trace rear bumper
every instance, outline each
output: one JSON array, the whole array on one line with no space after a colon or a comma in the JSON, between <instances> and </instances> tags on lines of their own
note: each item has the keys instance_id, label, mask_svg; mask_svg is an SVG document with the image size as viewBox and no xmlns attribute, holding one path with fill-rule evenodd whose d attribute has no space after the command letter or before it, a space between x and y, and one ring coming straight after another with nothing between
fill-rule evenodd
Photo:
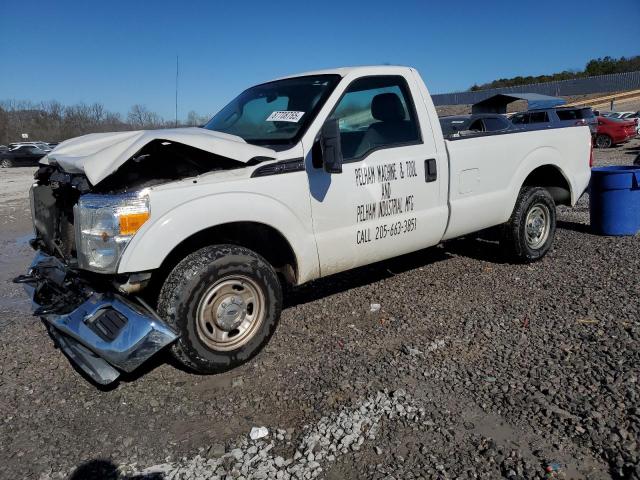
<instances>
[{"instance_id":1,"label":"rear bumper","mask_svg":"<svg viewBox=\"0 0 640 480\"><path fill-rule=\"evenodd\" d=\"M130 373L160 350L177 339L178 335L147 306L139 301L134 301L112 292L96 292L89 285L75 277L65 264L56 258L38 252L27 275L16 278L16 282L25 284L27 290L32 296L35 315L40 316L45 322L53 339L68 357L97 383L108 384L117 379L122 371Z\"/></svg>"}]
</instances>

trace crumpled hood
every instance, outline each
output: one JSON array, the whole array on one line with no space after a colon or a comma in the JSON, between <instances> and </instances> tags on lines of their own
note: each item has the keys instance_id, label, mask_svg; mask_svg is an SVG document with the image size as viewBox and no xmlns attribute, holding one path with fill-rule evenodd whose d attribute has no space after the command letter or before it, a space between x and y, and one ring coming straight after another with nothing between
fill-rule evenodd
<instances>
[{"instance_id":1,"label":"crumpled hood","mask_svg":"<svg viewBox=\"0 0 640 480\"><path fill-rule=\"evenodd\" d=\"M62 142L39 163L56 164L69 173L83 173L94 186L114 172L148 143L155 140L164 140L183 144L244 163L255 157L268 157L275 158L276 154L274 150L249 144L239 137L205 129L192 127L171 129L129 131L121 132L88 134Z\"/></svg>"}]
</instances>

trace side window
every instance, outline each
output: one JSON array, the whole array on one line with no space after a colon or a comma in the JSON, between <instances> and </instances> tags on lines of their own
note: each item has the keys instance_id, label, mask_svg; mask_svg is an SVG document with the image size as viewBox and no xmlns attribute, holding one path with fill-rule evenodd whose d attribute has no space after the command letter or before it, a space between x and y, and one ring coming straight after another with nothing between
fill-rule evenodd
<instances>
[{"instance_id":1,"label":"side window","mask_svg":"<svg viewBox=\"0 0 640 480\"><path fill-rule=\"evenodd\" d=\"M525 113L520 113L511 117L511 120L513 124L525 124L529 123L529 115Z\"/></svg>"},{"instance_id":2,"label":"side window","mask_svg":"<svg viewBox=\"0 0 640 480\"><path fill-rule=\"evenodd\" d=\"M549 122L549 118L547 112L532 112L530 115L530 123L542 123Z\"/></svg>"},{"instance_id":3,"label":"side window","mask_svg":"<svg viewBox=\"0 0 640 480\"><path fill-rule=\"evenodd\" d=\"M468 130L481 132L485 131L485 128L484 128L482 119L477 119L469 126Z\"/></svg>"},{"instance_id":4,"label":"side window","mask_svg":"<svg viewBox=\"0 0 640 480\"><path fill-rule=\"evenodd\" d=\"M560 120L574 120L578 118L577 111L573 110L557 110L556 112Z\"/></svg>"},{"instance_id":5,"label":"side window","mask_svg":"<svg viewBox=\"0 0 640 480\"><path fill-rule=\"evenodd\" d=\"M497 117L490 117L484 119L485 124L487 131L498 131L503 130L508 128L508 123L504 119Z\"/></svg>"},{"instance_id":6,"label":"side window","mask_svg":"<svg viewBox=\"0 0 640 480\"><path fill-rule=\"evenodd\" d=\"M414 109L406 81L400 76L364 77L353 82L347 89L330 118L339 120L342 152L345 160L360 158L375 149L402 145L420 141L419 130Z\"/></svg>"}]
</instances>

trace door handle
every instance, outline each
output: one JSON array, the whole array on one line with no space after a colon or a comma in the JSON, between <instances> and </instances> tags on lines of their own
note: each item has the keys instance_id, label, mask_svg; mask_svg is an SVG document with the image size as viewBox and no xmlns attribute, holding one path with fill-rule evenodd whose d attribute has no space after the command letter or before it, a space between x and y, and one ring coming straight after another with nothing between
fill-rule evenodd
<instances>
[{"instance_id":1,"label":"door handle","mask_svg":"<svg viewBox=\"0 0 640 480\"><path fill-rule=\"evenodd\" d=\"M436 181L437 177L437 166L436 159L426 159L425 162L425 182L429 183L430 182Z\"/></svg>"}]
</instances>

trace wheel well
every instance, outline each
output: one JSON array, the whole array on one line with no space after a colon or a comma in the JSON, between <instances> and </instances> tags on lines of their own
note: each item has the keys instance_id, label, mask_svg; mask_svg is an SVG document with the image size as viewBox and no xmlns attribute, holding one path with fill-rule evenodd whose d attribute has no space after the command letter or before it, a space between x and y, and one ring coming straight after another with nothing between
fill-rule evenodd
<instances>
[{"instance_id":1,"label":"wheel well","mask_svg":"<svg viewBox=\"0 0 640 480\"><path fill-rule=\"evenodd\" d=\"M525 180L523 186L537 186L546 188L553 198L556 204L567 205L571 205L571 189L570 185L564 176L558 168L552 165L545 165L537 168L530 173Z\"/></svg>"},{"instance_id":2,"label":"wheel well","mask_svg":"<svg viewBox=\"0 0 640 480\"><path fill-rule=\"evenodd\" d=\"M231 244L247 248L257 253L266 259L286 282L295 285L298 273L297 262L294 252L286 238L276 229L265 224L254 222L234 222L214 226L196 233L183 241L173 249L163 262L160 268L163 278L184 258L191 253L205 246L216 244Z\"/></svg>"}]
</instances>

